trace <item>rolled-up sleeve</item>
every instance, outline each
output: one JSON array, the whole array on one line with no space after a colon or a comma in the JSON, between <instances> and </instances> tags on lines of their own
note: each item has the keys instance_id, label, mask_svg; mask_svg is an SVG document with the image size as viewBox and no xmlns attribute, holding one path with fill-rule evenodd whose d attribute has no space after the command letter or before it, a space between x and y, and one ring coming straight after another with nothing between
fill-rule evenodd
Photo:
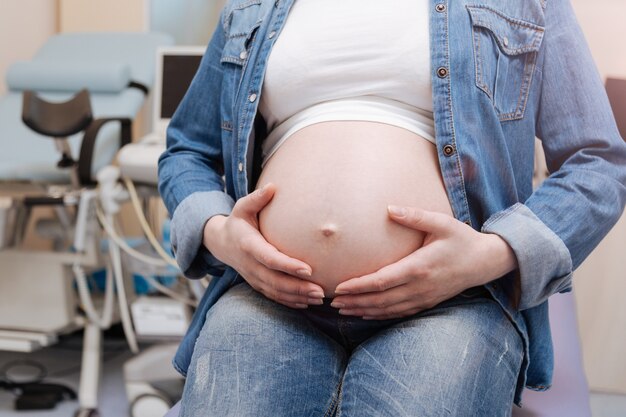
<instances>
[{"instance_id":1,"label":"rolled-up sleeve","mask_svg":"<svg viewBox=\"0 0 626 417\"><path fill-rule=\"evenodd\" d=\"M499 235L509 244L516 255L519 267L519 289L520 299L515 302L521 310L528 308L540 303L554 293L567 291L571 289L572 265L571 257L566 246L560 238L548 227L525 205L518 203L504 211L495 214L484 223L481 231L485 233L491 233Z\"/></svg>"},{"instance_id":2,"label":"rolled-up sleeve","mask_svg":"<svg viewBox=\"0 0 626 417\"><path fill-rule=\"evenodd\" d=\"M216 275L221 275L225 265L212 255L202 244L204 235L203 230L206 223L210 218L216 215L229 215L234 205L232 198L223 192L215 191L195 193L186 198L176 209L172 217L171 230L171 240L178 264L185 275L190 278L201 278L207 274Z\"/></svg>"}]
</instances>

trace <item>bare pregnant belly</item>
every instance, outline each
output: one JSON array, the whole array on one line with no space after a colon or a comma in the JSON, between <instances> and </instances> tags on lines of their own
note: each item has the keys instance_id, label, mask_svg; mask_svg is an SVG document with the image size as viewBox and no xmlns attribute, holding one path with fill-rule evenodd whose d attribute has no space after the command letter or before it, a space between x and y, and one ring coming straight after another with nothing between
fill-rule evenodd
<instances>
[{"instance_id":1,"label":"bare pregnant belly","mask_svg":"<svg viewBox=\"0 0 626 417\"><path fill-rule=\"evenodd\" d=\"M265 239L283 253L308 263L312 268L311 280L324 288L326 296L332 296L337 285L345 280L373 272L410 254L422 245L424 234L397 224L388 218L387 205L415 206L452 215L440 173L435 146L418 135L401 128L374 122L346 121L331 121L312 125L300 130L289 138L266 163L256 187L270 182L276 184L276 192L272 200L259 214L259 228Z\"/></svg>"}]
</instances>

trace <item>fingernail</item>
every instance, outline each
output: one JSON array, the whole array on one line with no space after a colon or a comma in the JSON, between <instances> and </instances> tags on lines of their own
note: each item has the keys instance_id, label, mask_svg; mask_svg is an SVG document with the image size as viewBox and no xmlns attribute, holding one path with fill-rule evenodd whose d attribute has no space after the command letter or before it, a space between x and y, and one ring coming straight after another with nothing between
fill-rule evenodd
<instances>
[{"instance_id":1,"label":"fingernail","mask_svg":"<svg viewBox=\"0 0 626 417\"><path fill-rule=\"evenodd\" d=\"M323 304L323 300L320 298L310 298L307 300L308 304L313 305L321 305Z\"/></svg>"},{"instance_id":2,"label":"fingernail","mask_svg":"<svg viewBox=\"0 0 626 417\"><path fill-rule=\"evenodd\" d=\"M346 295L350 294L350 292L346 290L335 290L335 295Z\"/></svg>"},{"instance_id":3,"label":"fingernail","mask_svg":"<svg viewBox=\"0 0 626 417\"><path fill-rule=\"evenodd\" d=\"M303 304L297 303L299 304L295 304L296 307L301 309L305 309L309 307L308 306L307 304Z\"/></svg>"},{"instance_id":4,"label":"fingernail","mask_svg":"<svg viewBox=\"0 0 626 417\"><path fill-rule=\"evenodd\" d=\"M344 307L346 305L340 302L333 301L330 305L331 305L331 307L340 309Z\"/></svg>"},{"instance_id":5,"label":"fingernail","mask_svg":"<svg viewBox=\"0 0 626 417\"><path fill-rule=\"evenodd\" d=\"M353 310L343 309L341 309L337 312L342 315L353 315Z\"/></svg>"},{"instance_id":6,"label":"fingernail","mask_svg":"<svg viewBox=\"0 0 626 417\"><path fill-rule=\"evenodd\" d=\"M391 205L387 207L389 212L390 213L395 216L400 217L404 217L406 214L406 209L402 207Z\"/></svg>"},{"instance_id":7,"label":"fingernail","mask_svg":"<svg viewBox=\"0 0 626 417\"><path fill-rule=\"evenodd\" d=\"M307 269L298 269L296 272L297 275L303 277L307 278L312 276L311 270Z\"/></svg>"},{"instance_id":8,"label":"fingernail","mask_svg":"<svg viewBox=\"0 0 626 417\"><path fill-rule=\"evenodd\" d=\"M362 319L365 320L371 320L375 319L374 317L370 316L363 316Z\"/></svg>"},{"instance_id":9,"label":"fingernail","mask_svg":"<svg viewBox=\"0 0 626 417\"><path fill-rule=\"evenodd\" d=\"M257 190L259 196L262 196L266 190L268 185L267 184Z\"/></svg>"},{"instance_id":10,"label":"fingernail","mask_svg":"<svg viewBox=\"0 0 626 417\"><path fill-rule=\"evenodd\" d=\"M316 290L315 290L308 293L308 296L312 298L322 299L324 297L324 293L320 291Z\"/></svg>"}]
</instances>

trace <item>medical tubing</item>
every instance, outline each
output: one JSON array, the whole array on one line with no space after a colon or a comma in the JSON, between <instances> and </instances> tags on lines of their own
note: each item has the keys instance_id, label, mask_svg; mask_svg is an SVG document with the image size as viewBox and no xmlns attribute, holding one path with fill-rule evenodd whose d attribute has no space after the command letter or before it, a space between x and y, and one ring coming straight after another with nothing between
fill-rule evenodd
<instances>
[{"instance_id":1,"label":"medical tubing","mask_svg":"<svg viewBox=\"0 0 626 417\"><path fill-rule=\"evenodd\" d=\"M97 207L96 213L99 220L105 230L112 241L129 255L145 263L159 267L167 266L165 261L159 258L155 258L144 254L130 247L117 233L111 223L108 222L101 210ZM171 298L193 307L197 307L197 301L190 299L166 287L149 275L146 275L142 277L158 291Z\"/></svg>"},{"instance_id":2,"label":"medical tubing","mask_svg":"<svg viewBox=\"0 0 626 417\"><path fill-rule=\"evenodd\" d=\"M123 180L129 194L131 202L142 229L146 237L155 251L160 255L163 260L180 271L178 264L175 259L168 254L163 248L154 234L148 223L144 213L142 209L138 194L132 181L126 177L122 177ZM159 291L168 296L176 300L184 303L193 307L197 307L198 303L173 291L159 283L152 276L145 276L144 278Z\"/></svg>"},{"instance_id":3,"label":"medical tubing","mask_svg":"<svg viewBox=\"0 0 626 417\"><path fill-rule=\"evenodd\" d=\"M160 283L150 275L146 275L142 277L151 285L160 292L169 297L192 307L198 307L198 302L188 298L174 291Z\"/></svg>"},{"instance_id":4,"label":"medical tubing","mask_svg":"<svg viewBox=\"0 0 626 417\"><path fill-rule=\"evenodd\" d=\"M77 260L72 266L73 271L78 290L79 298L82 304L83 309L88 319L95 325L101 329L106 329L110 327L113 319L114 291L113 279L110 268L107 268L106 273L104 304L101 316L97 311L94 305L88 286L86 275L82 266ZM87 237L90 233L88 226L90 206L97 195L92 191L85 191L81 195L76 221L74 241L74 246L75 250L81 252L85 250L85 244Z\"/></svg>"},{"instance_id":5,"label":"medical tubing","mask_svg":"<svg viewBox=\"0 0 626 417\"><path fill-rule=\"evenodd\" d=\"M113 302L114 296L112 274L110 268L107 268L106 275L105 291L104 300L105 300L102 314L100 317L93 303L89 290L86 276L84 270L80 264L74 263L72 267L77 285L79 296L83 309L89 320L101 329L107 329L111 326L113 317Z\"/></svg>"},{"instance_id":6,"label":"medical tubing","mask_svg":"<svg viewBox=\"0 0 626 417\"><path fill-rule=\"evenodd\" d=\"M133 327L127 298L124 283L122 272L122 268L120 248L114 241L109 241L108 249L112 264L113 272L117 289L119 306L122 325L129 347L132 353L138 353L139 351L137 340ZM113 214L107 214L106 219L110 225L113 221Z\"/></svg>"},{"instance_id":7,"label":"medical tubing","mask_svg":"<svg viewBox=\"0 0 626 417\"><path fill-rule=\"evenodd\" d=\"M96 213L99 221L111 239L122 249L131 256L147 264L159 267L163 267L168 265L164 260L143 254L129 246L119 235L115 230L111 223L106 220L104 215L100 208L96 208Z\"/></svg>"},{"instance_id":8,"label":"medical tubing","mask_svg":"<svg viewBox=\"0 0 626 417\"><path fill-rule=\"evenodd\" d=\"M143 231L149 241L157 253L169 264L178 269L180 268L174 258L167 254L158 241L149 226L142 210L138 195L135 187L131 180L126 177L123 177L124 183L129 193L131 200L134 209Z\"/></svg>"}]
</instances>

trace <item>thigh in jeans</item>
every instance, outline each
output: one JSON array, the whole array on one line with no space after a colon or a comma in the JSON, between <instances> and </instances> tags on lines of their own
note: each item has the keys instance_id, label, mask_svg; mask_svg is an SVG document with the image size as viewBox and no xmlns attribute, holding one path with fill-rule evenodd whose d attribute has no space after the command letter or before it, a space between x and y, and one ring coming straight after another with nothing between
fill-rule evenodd
<instances>
[{"instance_id":1,"label":"thigh in jeans","mask_svg":"<svg viewBox=\"0 0 626 417\"><path fill-rule=\"evenodd\" d=\"M422 417L437 416L471 417L510 416L514 394L523 354L523 344L520 336L497 304L489 297L457 297L385 330L362 343L352 354L344 377L338 415L342 417L365 416L418 416Z\"/></svg>"},{"instance_id":2,"label":"thigh in jeans","mask_svg":"<svg viewBox=\"0 0 626 417\"><path fill-rule=\"evenodd\" d=\"M331 415L336 405L338 388L346 361L346 356L342 348L303 319L298 312L269 300L244 283L230 289L209 311L206 322L197 341L186 381L183 395L181 417L220 416L254 417L271 416L318 416Z\"/></svg>"}]
</instances>

